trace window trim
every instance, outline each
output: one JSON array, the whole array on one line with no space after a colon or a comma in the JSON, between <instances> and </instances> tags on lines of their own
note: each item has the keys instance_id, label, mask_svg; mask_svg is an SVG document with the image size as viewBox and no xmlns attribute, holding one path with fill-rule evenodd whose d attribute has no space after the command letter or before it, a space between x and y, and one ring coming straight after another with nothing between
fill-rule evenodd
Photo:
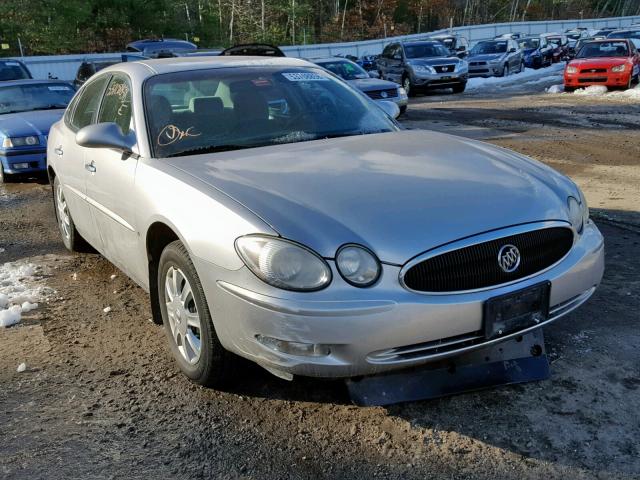
<instances>
[{"instance_id":1,"label":"window trim","mask_svg":"<svg viewBox=\"0 0 640 480\"><path fill-rule=\"evenodd\" d=\"M75 116L76 108L82 96L87 88L95 82L100 81L104 78L108 78L99 94L100 98L96 111L88 125L92 125L95 121L97 114L100 110L102 104L102 100L106 89L111 80L112 72L108 72L98 75L97 75L85 82L72 100L68 108L68 109L73 108L70 112L68 120L65 113L65 124L69 129L75 133L77 133L80 129L73 124L71 119Z\"/></svg>"},{"instance_id":2,"label":"window trim","mask_svg":"<svg viewBox=\"0 0 640 480\"><path fill-rule=\"evenodd\" d=\"M103 105L105 97L106 91L108 87L116 76L119 76L125 79L128 85L131 96L131 127L127 135L133 134L136 135L136 145L137 143L137 131L134 112L134 97L132 85L132 81L130 76L124 72L120 71L112 71L108 73L111 77L105 86L103 90L101 95L99 104L96 115L91 124L97 123L97 119L98 119L102 110Z\"/></svg>"}]
</instances>

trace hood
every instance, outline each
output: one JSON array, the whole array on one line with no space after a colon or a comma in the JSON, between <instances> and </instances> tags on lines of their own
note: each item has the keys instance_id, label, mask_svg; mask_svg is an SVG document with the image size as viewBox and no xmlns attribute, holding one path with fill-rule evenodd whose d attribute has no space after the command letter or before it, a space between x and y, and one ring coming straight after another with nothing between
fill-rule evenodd
<instances>
[{"instance_id":1,"label":"hood","mask_svg":"<svg viewBox=\"0 0 640 480\"><path fill-rule=\"evenodd\" d=\"M65 109L57 109L55 110L41 110L0 115L0 132L6 136L12 136L47 135L52 124L59 120L64 113Z\"/></svg>"},{"instance_id":2,"label":"hood","mask_svg":"<svg viewBox=\"0 0 640 480\"><path fill-rule=\"evenodd\" d=\"M608 68L610 67L624 64L628 62L628 59L623 57L603 57L599 58L595 58L575 59L570 61L568 65L580 68Z\"/></svg>"},{"instance_id":3,"label":"hood","mask_svg":"<svg viewBox=\"0 0 640 480\"><path fill-rule=\"evenodd\" d=\"M487 62L493 61L499 59L505 55L504 53L498 53L494 54L485 54L471 55L467 57L467 61L472 62L482 61Z\"/></svg>"},{"instance_id":4,"label":"hood","mask_svg":"<svg viewBox=\"0 0 640 480\"><path fill-rule=\"evenodd\" d=\"M417 254L455 240L491 230L528 222L556 219L567 220L566 199L568 194L576 195L573 183L549 167L506 150L476 141L429 131L402 131L388 133L321 140L221 153L163 159L169 164L219 189L258 215L282 236L305 244L327 258L333 258L338 247L351 242L362 244L372 249L384 263L403 264Z\"/></svg>"},{"instance_id":5,"label":"hood","mask_svg":"<svg viewBox=\"0 0 640 480\"><path fill-rule=\"evenodd\" d=\"M427 66L440 65L446 65L457 64L462 61L457 57L428 57L426 58L421 58L409 59L407 63L411 65L423 65Z\"/></svg>"},{"instance_id":6,"label":"hood","mask_svg":"<svg viewBox=\"0 0 640 480\"><path fill-rule=\"evenodd\" d=\"M364 79L360 79L348 80L348 83L355 87L364 92L377 90L390 89L396 89L400 86L393 82L379 79L369 78Z\"/></svg>"}]
</instances>

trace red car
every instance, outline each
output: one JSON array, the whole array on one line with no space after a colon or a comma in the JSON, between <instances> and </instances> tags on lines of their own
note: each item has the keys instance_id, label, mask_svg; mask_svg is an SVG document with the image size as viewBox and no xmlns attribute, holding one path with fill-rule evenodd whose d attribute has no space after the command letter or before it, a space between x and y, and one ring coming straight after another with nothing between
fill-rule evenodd
<instances>
[{"instance_id":1,"label":"red car","mask_svg":"<svg viewBox=\"0 0 640 480\"><path fill-rule=\"evenodd\" d=\"M634 43L627 39L607 39L588 42L581 47L574 60L570 61L565 68L564 75L564 82L565 92L593 85L602 85L611 88L630 88L632 83L638 82L640 67L640 55Z\"/></svg>"}]
</instances>

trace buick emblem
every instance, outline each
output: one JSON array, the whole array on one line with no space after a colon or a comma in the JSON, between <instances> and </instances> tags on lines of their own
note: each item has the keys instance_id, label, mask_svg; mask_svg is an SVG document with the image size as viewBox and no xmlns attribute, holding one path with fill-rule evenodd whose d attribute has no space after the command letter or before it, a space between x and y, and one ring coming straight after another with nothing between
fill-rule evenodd
<instances>
[{"instance_id":1,"label":"buick emblem","mask_svg":"<svg viewBox=\"0 0 640 480\"><path fill-rule=\"evenodd\" d=\"M501 247L498 253L498 264L502 270L506 273L510 273L515 271L518 267L520 263L521 259L520 253L517 247L510 244L508 244Z\"/></svg>"},{"instance_id":2,"label":"buick emblem","mask_svg":"<svg viewBox=\"0 0 640 480\"><path fill-rule=\"evenodd\" d=\"M387 98L388 94L386 93L388 92L382 91L380 95L383 98Z\"/></svg>"}]
</instances>

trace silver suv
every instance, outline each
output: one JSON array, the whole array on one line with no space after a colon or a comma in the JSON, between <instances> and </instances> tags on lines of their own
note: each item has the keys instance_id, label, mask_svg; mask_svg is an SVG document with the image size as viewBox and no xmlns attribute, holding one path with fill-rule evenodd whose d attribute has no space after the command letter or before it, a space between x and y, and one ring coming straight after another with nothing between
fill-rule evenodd
<instances>
[{"instance_id":1,"label":"silver suv","mask_svg":"<svg viewBox=\"0 0 640 480\"><path fill-rule=\"evenodd\" d=\"M507 76L512 73L521 73L524 69L524 55L516 40L510 39L498 39L500 40L483 41L476 44L471 50L467 60L469 63L469 77L477 77Z\"/></svg>"}]
</instances>

